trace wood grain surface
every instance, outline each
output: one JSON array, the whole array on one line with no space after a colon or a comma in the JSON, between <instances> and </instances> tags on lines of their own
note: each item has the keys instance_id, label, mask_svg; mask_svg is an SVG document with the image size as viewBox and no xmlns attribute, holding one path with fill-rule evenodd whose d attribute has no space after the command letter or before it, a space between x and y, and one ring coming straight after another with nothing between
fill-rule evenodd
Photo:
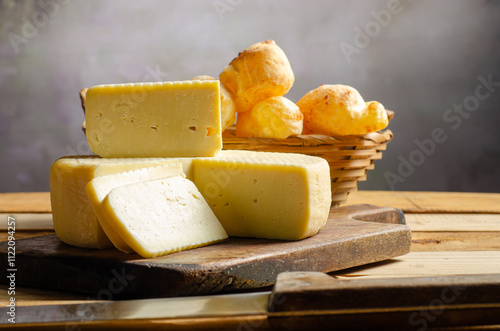
<instances>
[{"instance_id":1,"label":"wood grain surface","mask_svg":"<svg viewBox=\"0 0 500 331\"><path fill-rule=\"evenodd\" d=\"M447 275L499 274L500 274L500 251L420 251L418 252L411 252L403 257L391 259L381 262L363 266L356 267L332 273L332 275L341 278L386 278Z\"/></svg>"},{"instance_id":2,"label":"wood grain surface","mask_svg":"<svg viewBox=\"0 0 500 331\"><path fill-rule=\"evenodd\" d=\"M406 223L415 231L449 232L496 232L500 231L500 214L466 214L462 213L444 214L406 214Z\"/></svg>"},{"instance_id":3,"label":"wood grain surface","mask_svg":"<svg viewBox=\"0 0 500 331\"><path fill-rule=\"evenodd\" d=\"M432 327L466 326L482 324L487 325L500 323L500 275L465 275L380 279L338 279L322 273L308 272L282 273L278 278L269 301L269 323L275 330L311 330L312 326L316 329L326 330L334 326L342 326L341 330L417 330L432 322Z\"/></svg>"},{"instance_id":4,"label":"wood grain surface","mask_svg":"<svg viewBox=\"0 0 500 331\"><path fill-rule=\"evenodd\" d=\"M346 204L357 204L368 203L380 206L388 206L400 209L407 213L483 213L500 214L500 193L475 193L453 192L412 192L390 191L359 191L350 195Z\"/></svg>"},{"instance_id":5,"label":"wood grain surface","mask_svg":"<svg viewBox=\"0 0 500 331\"><path fill-rule=\"evenodd\" d=\"M51 213L50 196L49 192L25 192L23 193L4 193L0 194L0 213Z\"/></svg>"},{"instance_id":6,"label":"wood grain surface","mask_svg":"<svg viewBox=\"0 0 500 331\"><path fill-rule=\"evenodd\" d=\"M495 193L424 192L370 191L359 191L350 194L347 204L368 204L398 208L406 212L407 224L412 229L412 238L411 253L403 256L331 273L338 279L395 279L399 276L407 277L484 274L492 274L500 269L500 230L500 194ZM200 318L179 318L152 321L144 320L108 323L99 323L70 325L71 328L113 330L136 329L196 330L271 330L266 314L265 315L243 316ZM88 295L61 291L36 289L19 285L16 289L16 301L18 306L24 306L75 303L86 303L96 299ZM42 231L22 230L16 232L16 238L35 237L52 233L51 229ZM479 326L470 327L448 327L444 330L500 330L500 325ZM0 305L5 306L8 302L7 290L8 286L0 284ZM3 202L5 196L11 194L0 194L0 203L1 212L19 212ZM17 196L28 205L21 206L22 210L40 210L29 205L29 199L21 194ZM48 193L40 193L43 198L45 206L50 206ZM0 233L0 241L6 241L7 235L5 231ZM426 329L430 330L434 329L431 321L427 321ZM36 216L33 220L36 226Z\"/></svg>"},{"instance_id":7,"label":"wood grain surface","mask_svg":"<svg viewBox=\"0 0 500 331\"><path fill-rule=\"evenodd\" d=\"M125 254L115 249L101 250L84 249L63 244L55 235L16 240L17 277L15 282L19 285L56 290L74 291L88 294L99 299L110 299L199 295L265 287L273 284L278 274L285 271L306 270L328 272L388 259L408 253L410 249L411 235L409 228L401 224L404 219L399 211L391 208L362 205L333 209L326 226L315 236L298 241L285 241L244 238L230 238L222 243L176 253L152 259L142 259L136 254ZM6 260L8 244L0 243L0 255ZM4 283L7 279L4 268L0 273L0 280Z\"/></svg>"}]
</instances>

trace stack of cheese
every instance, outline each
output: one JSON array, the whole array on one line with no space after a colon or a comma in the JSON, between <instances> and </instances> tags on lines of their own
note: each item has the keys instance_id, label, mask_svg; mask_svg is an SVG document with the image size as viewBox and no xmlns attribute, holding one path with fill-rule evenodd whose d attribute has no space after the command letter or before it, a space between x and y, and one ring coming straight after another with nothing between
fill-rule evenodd
<instances>
[{"instance_id":1,"label":"stack of cheese","mask_svg":"<svg viewBox=\"0 0 500 331\"><path fill-rule=\"evenodd\" d=\"M314 235L326 224L331 201L329 164L321 158L297 154L238 151L222 151L220 95L220 85L218 80L194 81L94 86L88 90L86 98L87 138L91 149L96 155L63 157L56 161L51 167L51 200L55 232L67 244L90 248L107 248L113 246L125 252L136 252L144 257L153 257L218 242L230 236L267 238L272 239L297 240Z\"/></svg>"}]
</instances>

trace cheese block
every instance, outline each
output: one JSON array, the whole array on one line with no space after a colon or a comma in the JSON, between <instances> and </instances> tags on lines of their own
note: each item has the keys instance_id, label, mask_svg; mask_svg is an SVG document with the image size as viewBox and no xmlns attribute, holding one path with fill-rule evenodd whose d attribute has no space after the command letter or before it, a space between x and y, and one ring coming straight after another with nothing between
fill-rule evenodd
<instances>
[{"instance_id":1,"label":"cheese block","mask_svg":"<svg viewBox=\"0 0 500 331\"><path fill-rule=\"evenodd\" d=\"M170 156L185 157L215 156L222 149L219 81L215 80L200 81L200 80L188 81L107 85L94 86L86 92L86 133L89 146L94 153L102 157L166 157Z\"/></svg>"},{"instance_id":2,"label":"cheese block","mask_svg":"<svg viewBox=\"0 0 500 331\"><path fill-rule=\"evenodd\" d=\"M194 182L230 236L293 240L299 240L313 235L323 228L328 217L331 203L330 169L327 161L321 158L299 154L240 151L224 151L216 158L203 158L193 160Z\"/></svg>"},{"instance_id":3,"label":"cheese block","mask_svg":"<svg viewBox=\"0 0 500 331\"><path fill-rule=\"evenodd\" d=\"M174 176L180 176L185 177L183 172L182 163L178 162L174 162L165 165L154 167L144 168L126 172L97 177L88 182L86 186L86 191L94 211L102 228L115 247L124 252L129 253L133 251L122 239L120 235L113 230L108 221L105 214L102 209L102 202L109 192L113 189L117 187L129 184Z\"/></svg>"},{"instance_id":4,"label":"cheese block","mask_svg":"<svg viewBox=\"0 0 500 331\"><path fill-rule=\"evenodd\" d=\"M227 238L226 232L194 184L190 181L179 176L131 184L117 187L111 190L102 203L103 211L113 228L132 249L143 257L150 258L188 249L202 246L217 242Z\"/></svg>"},{"instance_id":5,"label":"cheese block","mask_svg":"<svg viewBox=\"0 0 500 331\"><path fill-rule=\"evenodd\" d=\"M64 157L56 161L51 169L51 198L55 230L57 235L66 243L80 247L105 248L112 246L97 218L85 190L88 182L97 177L176 162L180 162L187 179L194 182L230 236L254 237L293 240L301 239L315 234L323 227L327 219L331 202L331 192L328 162L321 158L299 154L295 154L241 151L221 151L218 156L193 158L107 159L94 156ZM119 234L115 235L108 229L111 238L117 243L121 238ZM117 245L127 252L127 246L119 243Z\"/></svg>"},{"instance_id":6,"label":"cheese block","mask_svg":"<svg viewBox=\"0 0 500 331\"><path fill-rule=\"evenodd\" d=\"M152 158L140 159L105 159L94 156L68 156L56 160L50 168L50 195L54 228L57 235L65 243L79 247L94 248L108 248L113 246L100 225L91 205L85 189L88 182L94 178L106 175L175 162L171 159ZM185 165L189 170L189 164Z\"/></svg>"}]
</instances>

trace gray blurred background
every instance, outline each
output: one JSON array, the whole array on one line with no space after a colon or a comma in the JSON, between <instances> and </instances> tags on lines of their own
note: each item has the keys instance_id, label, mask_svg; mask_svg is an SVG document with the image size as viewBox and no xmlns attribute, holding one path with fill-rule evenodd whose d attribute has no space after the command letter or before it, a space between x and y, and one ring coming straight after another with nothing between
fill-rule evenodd
<instances>
[{"instance_id":1,"label":"gray blurred background","mask_svg":"<svg viewBox=\"0 0 500 331\"><path fill-rule=\"evenodd\" d=\"M402 1L382 0L329 1L311 0L255 1L251 0L141 1L112 0L102 1L65 0L25 1L0 0L0 192L49 191L49 168L53 161L64 155L91 153L81 130L83 118L78 93L81 88L98 84L190 79L201 74L216 76L237 53L255 42L273 38L288 56L296 77L295 84L287 97L296 102L308 91L323 83L351 85L360 91L365 100L378 100L397 114L389 126L395 137L359 189L500 192L500 1L476 0Z\"/></svg>"}]
</instances>

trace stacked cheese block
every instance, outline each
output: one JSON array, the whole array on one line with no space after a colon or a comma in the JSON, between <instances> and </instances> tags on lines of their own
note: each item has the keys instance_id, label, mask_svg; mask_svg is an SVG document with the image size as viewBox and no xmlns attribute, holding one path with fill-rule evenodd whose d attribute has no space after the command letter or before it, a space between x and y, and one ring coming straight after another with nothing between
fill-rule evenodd
<instances>
[{"instance_id":1,"label":"stacked cheese block","mask_svg":"<svg viewBox=\"0 0 500 331\"><path fill-rule=\"evenodd\" d=\"M220 85L218 80L194 81L94 86L88 90L86 104L87 138L91 149L96 155L63 157L56 161L51 168L51 199L55 232L62 241L71 245L89 248L108 248L114 246L124 252L135 252L148 258L219 242L230 236L293 240L299 240L316 234L326 224L331 202L329 164L322 158L296 154L237 151L222 151L220 96Z\"/></svg>"}]
</instances>

